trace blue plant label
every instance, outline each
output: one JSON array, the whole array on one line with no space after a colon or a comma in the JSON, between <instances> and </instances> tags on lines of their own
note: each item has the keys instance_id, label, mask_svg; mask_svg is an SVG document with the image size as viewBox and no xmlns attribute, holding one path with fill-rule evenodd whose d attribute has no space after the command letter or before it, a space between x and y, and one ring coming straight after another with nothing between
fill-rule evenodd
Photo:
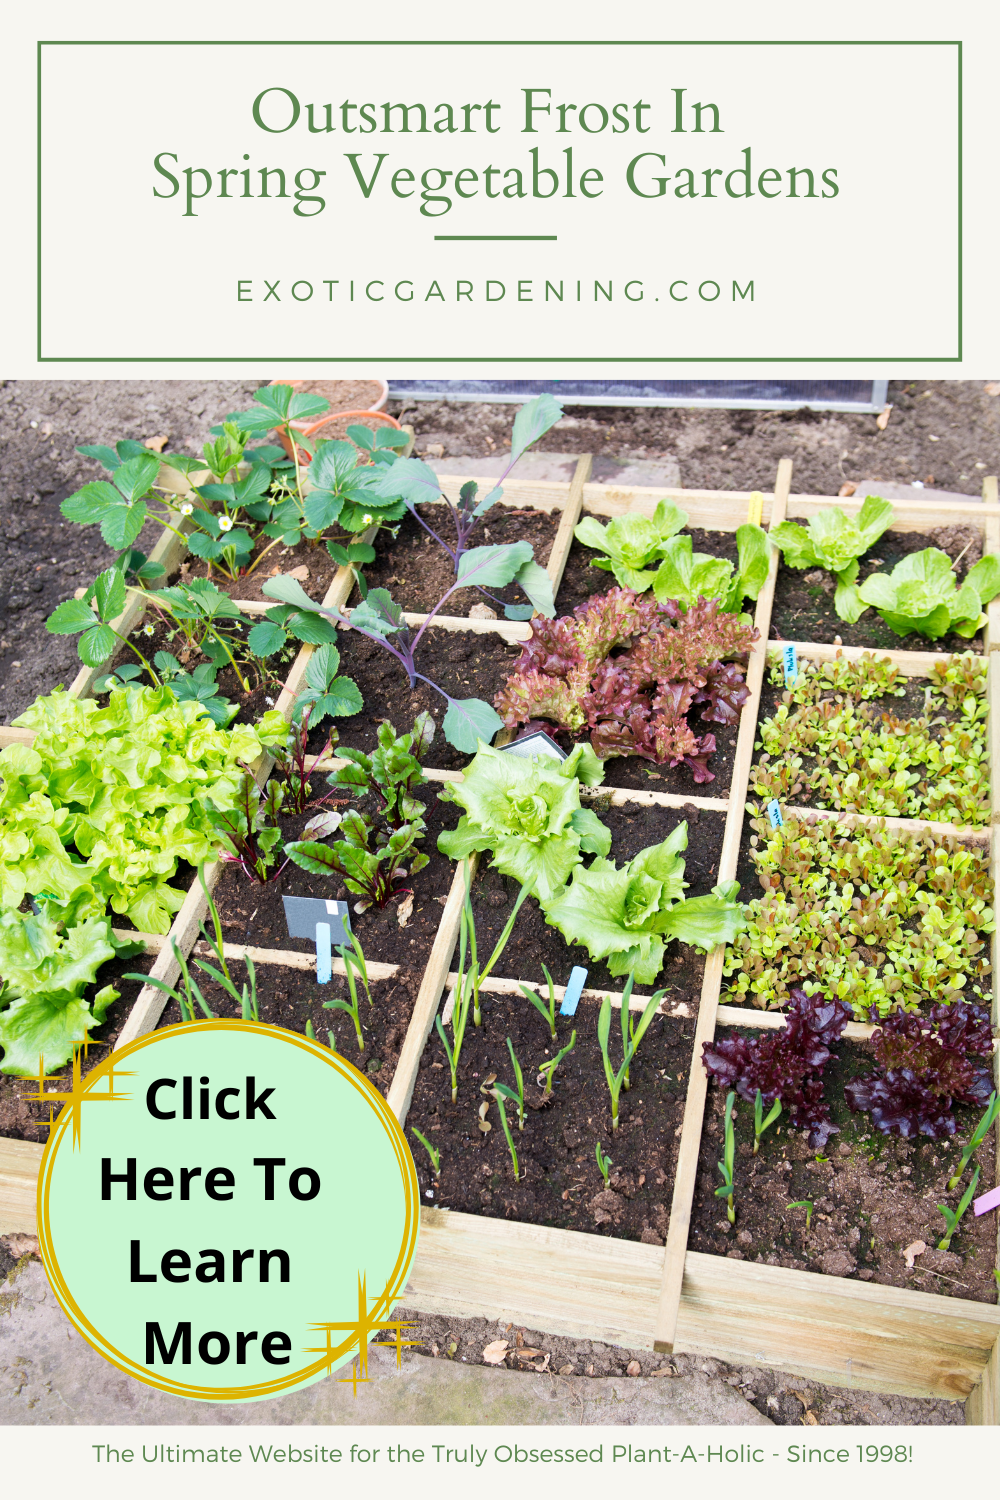
<instances>
[{"instance_id":1,"label":"blue plant label","mask_svg":"<svg viewBox=\"0 0 1000 1500\"><path fill-rule=\"evenodd\" d=\"M331 926L327 921L316 925L315 936L317 963L316 974L318 986L332 982L332 953Z\"/></svg>"},{"instance_id":2,"label":"blue plant label","mask_svg":"<svg viewBox=\"0 0 1000 1500\"><path fill-rule=\"evenodd\" d=\"M565 991L559 1014L563 1016L571 1016L575 1015L584 985L588 976L588 969L576 965L572 970Z\"/></svg>"},{"instance_id":3,"label":"blue plant label","mask_svg":"<svg viewBox=\"0 0 1000 1500\"><path fill-rule=\"evenodd\" d=\"M783 648L784 681L787 687L793 683L797 675L797 657L796 648L793 643L786 643Z\"/></svg>"},{"instance_id":4,"label":"blue plant label","mask_svg":"<svg viewBox=\"0 0 1000 1500\"><path fill-rule=\"evenodd\" d=\"M783 825L783 819L779 802L775 799L770 802L767 806L767 810L772 829L780 829Z\"/></svg>"}]
</instances>

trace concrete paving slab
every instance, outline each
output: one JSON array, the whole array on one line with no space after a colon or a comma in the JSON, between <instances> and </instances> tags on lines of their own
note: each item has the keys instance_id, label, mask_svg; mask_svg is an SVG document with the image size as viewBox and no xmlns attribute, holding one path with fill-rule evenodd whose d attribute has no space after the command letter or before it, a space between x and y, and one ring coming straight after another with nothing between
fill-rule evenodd
<instances>
[{"instance_id":1,"label":"concrete paving slab","mask_svg":"<svg viewBox=\"0 0 1000 1500\"><path fill-rule=\"evenodd\" d=\"M878 479L869 478L857 482L855 493L851 498L855 500L864 498L869 493L890 501L914 501L951 504L973 505L982 503L982 495L970 495L945 491L932 487L925 488L921 485L891 483Z\"/></svg>"},{"instance_id":2,"label":"concrete paving slab","mask_svg":"<svg viewBox=\"0 0 1000 1500\"><path fill-rule=\"evenodd\" d=\"M338 1375L283 1398L246 1405L218 1405L184 1400L161 1393L122 1373L89 1347L63 1314L36 1259L23 1258L0 1290L0 1425L399 1425L665 1425L773 1425L733 1388L701 1371L677 1377L592 1379L524 1374L405 1354L398 1370L394 1351L373 1346L369 1360L369 1381L354 1394Z\"/></svg>"},{"instance_id":3,"label":"concrete paving slab","mask_svg":"<svg viewBox=\"0 0 1000 1500\"><path fill-rule=\"evenodd\" d=\"M597 455L593 459L592 482L627 487L677 488L680 484L680 471L677 459L671 455L656 459L626 459ZM523 480L547 480L567 483L572 480L579 454L543 452L526 454L519 461L511 477ZM509 455L499 451L486 458L458 457L428 459L430 466L440 475L474 475L478 477L498 477L507 466Z\"/></svg>"}]
</instances>

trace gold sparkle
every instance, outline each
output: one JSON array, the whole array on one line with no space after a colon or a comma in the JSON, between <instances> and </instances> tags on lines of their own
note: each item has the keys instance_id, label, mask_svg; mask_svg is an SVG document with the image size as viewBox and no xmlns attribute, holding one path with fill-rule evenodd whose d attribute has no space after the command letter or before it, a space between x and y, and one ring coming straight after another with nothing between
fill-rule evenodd
<instances>
[{"instance_id":1,"label":"gold sparkle","mask_svg":"<svg viewBox=\"0 0 1000 1500\"><path fill-rule=\"evenodd\" d=\"M99 1069L108 1082L108 1091L99 1093L88 1086L82 1075L81 1056L85 1058L91 1040L86 1037L83 1042L74 1043L69 1090L45 1089L46 1083L67 1083L65 1076L45 1077L43 1056L39 1055L39 1069L37 1077L38 1094L21 1096L28 1102L49 1103L49 1127L54 1123L52 1104L58 1100L68 1109L72 1120L74 1150L79 1149L82 1135L82 1103L87 1102L118 1102L130 1098L128 1094L115 1092L116 1078L131 1077L134 1073L127 1071L116 1073L113 1055Z\"/></svg>"},{"instance_id":2,"label":"gold sparkle","mask_svg":"<svg viewBox=\"0 0 1000 1500\"><path fill-rule=\"evenodd\" d=\"M335 1359L339 1359L347 1349L357 1348L357 1356L352 1364L352 1375L339 1383L352 1383L356 1397L358 1384L368 1381L368 1345L374 1333L386 1331L394 1332L397 1357L397 1368L401 1367L402 1348L419 1344L419 1340L404 1338L402 1333L416 1325L411 1321L373 1318L368 1305L371 1299L378 1304L385 1296L385 1290L380 1298L370 1299L366 1289L366 1277L358 1273L358 1318L354 1321L315 1323L310 1327L325 1334L325 1346L308 1348L302 1352L323 1354L330 1374ZM333 1332L345 1332L352 1336L334 1347L331 1336Z\"/></svg>"}]
</instances>

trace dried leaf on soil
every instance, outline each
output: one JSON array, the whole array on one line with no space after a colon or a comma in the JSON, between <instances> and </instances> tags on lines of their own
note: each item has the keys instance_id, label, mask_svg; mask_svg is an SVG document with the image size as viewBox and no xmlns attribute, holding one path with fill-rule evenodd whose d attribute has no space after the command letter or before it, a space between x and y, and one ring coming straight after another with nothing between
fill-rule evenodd
<instances>
[{"instance_id":1,"label":"dried leaf on soil","mask_svg":"<svg viewBox=\"0 0 1000 1500\"><path fill-rule=\"evenodd\" d=\"M509 1346L507 1339L501 1339L493 1342L485 1347L481 1355L486 1364L499 1365L504 1362Z\"/></svg>"}]
</instances>

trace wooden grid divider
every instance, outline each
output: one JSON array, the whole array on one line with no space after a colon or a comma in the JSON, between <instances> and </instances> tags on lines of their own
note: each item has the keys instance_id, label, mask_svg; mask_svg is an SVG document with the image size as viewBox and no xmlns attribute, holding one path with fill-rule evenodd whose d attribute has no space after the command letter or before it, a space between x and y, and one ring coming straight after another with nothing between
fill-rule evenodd
<instances>
[{"instance_id":1,"label":"wooden grid divider","mask_svg":"<svg viewBox=\"0 0 1000 1500\"><path fill-rule=\"evenodd\" d=\"M708 1079L700 1060L703 1043L714 1037L716 1012L719 1003L725 947L721 944L710 953L706 960L670 1214L660 1296L656 1319L654 1348L671 1353L674 1346L697 1171ZM718 871L719 884L735 878L767 651L767 641L780 557L778 550L773 547L767 578L758 597L755 619L759 637L752 650L746 676L749 697L742 710L731 783L726 827ZM792 470L791 460L784 459L779 466L770 518L772 528L784 521Z\"/></svg>"}]
</instances>

